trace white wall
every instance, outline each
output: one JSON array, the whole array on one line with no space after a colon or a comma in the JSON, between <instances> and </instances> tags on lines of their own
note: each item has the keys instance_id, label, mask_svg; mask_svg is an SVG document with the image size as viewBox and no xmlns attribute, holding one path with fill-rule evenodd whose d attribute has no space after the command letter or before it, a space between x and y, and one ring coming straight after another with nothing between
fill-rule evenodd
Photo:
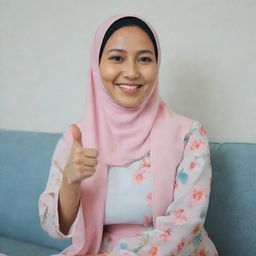
<instances>
[{"instance_id":1,"label":"white wall","mask_svg":"<svg viewBox=\"0 0 256 256\"><path fill-rule=\"evenodd\" d=\"M84 111L85 99L85 88L91 38L100 22L111 15L119 13L136 13L146 18L158 31L162 47L161 86L161 94L164 100L177 112L202 122L206 127L211 141L219 141L256 142L256 0L123 0L36 0L0 0L0 129L27 130L62 132L72 123L80 119Z\"/></svg>"}]
</instances>

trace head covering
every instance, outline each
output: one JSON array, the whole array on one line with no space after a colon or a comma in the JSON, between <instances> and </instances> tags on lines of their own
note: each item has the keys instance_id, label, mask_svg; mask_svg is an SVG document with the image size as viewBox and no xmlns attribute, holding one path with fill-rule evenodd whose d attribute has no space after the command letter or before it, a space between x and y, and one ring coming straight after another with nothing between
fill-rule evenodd
<instances>
[{"instance_id":1,"label":"head covering","mask_svg":"<svg viewBox=\"0 0 256 256\"><path fill-rule=\"evenodd\" d=\"M150 133L156 116L158 112L159 103L158 82L158 76L151 92L140 105L133 107L125 108L115 103L105 88L101 79L99 69L99 51L106 31L115 20L122 18L122 16L117 16L113 19L112 17L100 26L96 32L92 45L90 73L87 91L87 104L85 116L81 123L82 131L88 131L90 135L83 136L84 142L84 147L91 147L99 150L100 160L105 164L112 166L122 166L144 157L146 153L150 150ZM160 58L160 52L158 49L159 55L157 65L159 68ZM154 33L157 42L158 42L157 35ZM86 125L90 122L90 126ZM158 44L157 48L160 49Z\"/></svg>"},{"instance_id":2,"label":"head covering","mask_svg":"<svg viewBox=\"0 0 256 256\"><path fill-rule=\"evenodd\" d=\"M156 220L157 216L164 215L167 208L173 199L173 192L176 169L181 160L183 155L184 145L183 138L190 128L191 121L172 112L163 101L159 98L159 82L157 77L151 92L139 105L131 108L125 108L115 103L105 88L101 79L99 69L99 54L103 38L107 30L113 22L123 17L132 16L140 19L147 23L154 35L157 45L158 57L157 64L158 68L160 64L160 47L158 37L153 27L141 18L135 15L119 15L110 18L101 24L96 33L92 43L90 65L88 78L87 99L87 104L83 119L77 123L82 133L83 147L94 148L99 151L98 163L95 174L91 177L83 181L81 187L82 191L79 211L75 224L75 230L73 236L73 243L69 250L70 255L80 255L97 253L101 243L103 229L104 211L105 201L107 186L107 171L109 166L124 166L128 165L134 161L141 159L150 151L151 167L153 174L152 208L154 221ZM72 136L68 130L65 135L68 140L71 148L72 142Z\"/></svg>"},{"instance_id":3,"label":"head covering","mask_svg":"<svg viewBox=\"0 0 256 256\"><path fill-rule=\"evenodd\" d=\"M105 33L101 46L99 56L99 60L100 60L105 46L108 40L114 32L121 28L129 26L135 26L139 27L144 30L150 39L153 45L156 58L157 61L158 57L158 52L156 42L156 40L150 28L145 22L140 19L136 17L131 16L128 16L121 18L112 23L111 25Z\"/></svg>"}]
</instances>

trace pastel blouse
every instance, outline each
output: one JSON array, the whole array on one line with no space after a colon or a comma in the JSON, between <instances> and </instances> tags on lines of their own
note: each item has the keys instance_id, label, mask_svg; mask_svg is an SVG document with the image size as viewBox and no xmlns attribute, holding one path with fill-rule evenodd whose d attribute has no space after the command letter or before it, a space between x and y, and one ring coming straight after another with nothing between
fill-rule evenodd
<instances>
[{"instance_id":1,"label":"pastel blouse","mask_svg":"<svg viewBox=\"0 0 256 256\"><path fill-rule=\"evenodd\" d=\"M186 144L183 159L177 169L173 201L166 210L166 215L157 217L155 225L152 225L152 212L150 206L151 200L152 178L150 167L150 154L146 155L144 159L136 161L127 167L112 167L109 169L108 184L105 212L105 225L121 223L140 224L148 227L136 237L123 237L118 241L112 240L108 233L104 233L100 252L107 252L111 255L130 256L176 256L180 255L187 256L218 256L217 250L204 229L204 224L209 201L211 182L211 172L210 155L208 141L204 127L199 122L194 122L190 132L183 140ZM46 188L39 198L39 212L42 228L52 237L56 239L64 239L72 236L73 230L73 225L67 235L62 234L59 229L58 208L58 194L62 179L62 170L58 167L57 163L52 162L50 173Z\"/></svg>"}]
</instances>

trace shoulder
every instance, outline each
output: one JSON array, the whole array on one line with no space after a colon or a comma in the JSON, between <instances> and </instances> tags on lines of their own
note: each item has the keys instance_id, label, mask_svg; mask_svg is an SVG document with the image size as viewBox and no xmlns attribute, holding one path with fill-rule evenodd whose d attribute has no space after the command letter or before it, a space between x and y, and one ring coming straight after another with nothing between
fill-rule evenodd
<instances>
[{"instance_id":1,"label":"shoulder","mask_svg":"<svg viewBox=\"0 0 256 256\"><path fill-rule=\"evenodd\" d=\"M181 134L187 134L191 129L193 122L196 122L190 118L186 117L175 112L170 108L168 107L166 103L162 101L161 104L160 104L163 110L164 114L166 120L169 120L169 122L171 130L178 132Z\"/></svg>"},{"instance_id":2,"label":"shoulder","mask_svg":"<svg viewBox=\"0 0 256 256\"><path fill-rule=\"evenodd\" d=\"M177 128L184 139L184 141L186 144L190 138L190 140L192 139L196 140L197 139L203 141L208 142L207 133L207 132L204 125L200 122L174 112L170 109L168 110L172 118L173 124L175 123Z\"/></svg>"},{"instance_id":3,"label":"shoulder","mask_svg":"<svg viewBox=\"0 0 256 256\"><path fill-rule=\"evenodd\" d=\"M174 116L176 122L181 126L185 126L187 129L191 129L194 122L196 122L196 121L188 117L173 112L173 116Z\"/></svg>"},{"instance_id":4,"label":"shoulder","mask_svg":"<svg viewBox=\"0 0 256 256\"><path fill-rule=\"evenodd\" d=\"M195 134L195 135L197 134L199 136L207 136L207 133L205 128L203 124L197 121L193 121L191 128L191 134Z\"/></svg>"},{"instance_id":5,"label":"shoulder","mask_svg":"<svg viewBox=\"0 0 256 256\"><path fill-rule=\"evenodd\" d=\"M207 132L203 124L197 121L193 121L191 124L191 127L189 131L186 135L188 138L195 137L193 138L207 139Z\"/></svg>"},{"instance_id":6,"label":"shoulder","mask_svg":"<svg viewBox=\"0 0 256 256\"><path fill-rule=\"evenodd\" d=\"M187 133L184 139L185 147L185 152L195 154L207 154L208 157L209 153L209 144L206 130L204 126L199 122L197 121L193 121L190 131Z\"/></svg>"},{"instance_id":7,"label":"shoulder","mask_svg":"<svg viewBox=\"0 0 256 256\"><path fill-rule=\"evenodd\" d=\"M205 128L203 124L200 122L174 112L169 108L168 107L168 111L171 117L173 122L172 122L174 125L174 122L179 129L179 130L183 130L183 131L185 135L184 138L188 140L191 137L198 137L207 138L207 133Z\"/></svg>"}]
</instances>

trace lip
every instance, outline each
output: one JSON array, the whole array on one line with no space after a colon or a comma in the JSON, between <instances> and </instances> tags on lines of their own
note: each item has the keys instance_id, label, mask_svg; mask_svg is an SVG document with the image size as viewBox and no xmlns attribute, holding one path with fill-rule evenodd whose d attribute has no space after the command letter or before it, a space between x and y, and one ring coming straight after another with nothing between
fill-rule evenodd
<instances>
[{"instance_id":1,"label":"lip","mask_svg":"<svg viewBox=\"0 0 256 256\"><path fill-rule=\"evenodd\" d=\"M124 94L128 95L132 95L137 93L143 85L135 83L115 83L115 84ZM122 87L121 86L121 85L130 86L137 86L134 88L130 88L130 89Z\"/></svg>"},{"instance_id":2,"label":"lip","mask_svg":"<svg viewBox=\"0 0 256 256\"><path fill-rule=\"evenodd\" d=\"M140 87L143 85L136 83L116 83L114 84L118 86L121 85L134 86L140 86Z\"/></svg>"}]
</instances>

